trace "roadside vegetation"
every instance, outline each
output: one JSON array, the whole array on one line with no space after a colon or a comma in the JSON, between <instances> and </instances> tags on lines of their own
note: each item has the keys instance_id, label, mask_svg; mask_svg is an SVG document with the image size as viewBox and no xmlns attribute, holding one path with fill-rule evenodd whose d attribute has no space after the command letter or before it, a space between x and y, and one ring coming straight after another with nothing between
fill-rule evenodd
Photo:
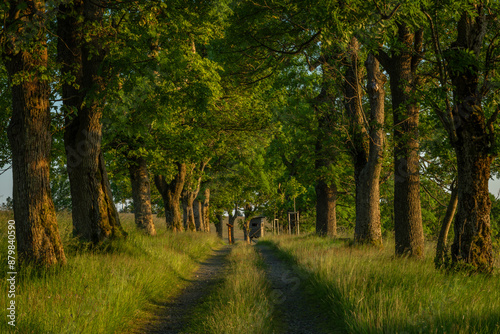
<instances>
[{"instance_id":1,"label":"roadside vegetation","mask_svg":"<svg viewBox=\"0 0 500 334\"><path fill-rule=\"evenodd\" d=\"M283 236L266 238L265 242L271 244L280 256L301 271L307 287L316 300L320 311L328 321L327 325L332 332L340 328L349 333L500 333L500 290L499 255L496 251L496 268L492 275L456 273L435 270L432 257L434 244L426 243L426 258L422 261L394 256L394 240L387 241L384 249L350 245L343 241L308 235L297 237Z\"/></svg>"},{"instance_id":2,"label":"roadside vegetation","mask_svg":"<svg viewBox=\"0 0 500 334\"><path fill-rule=\"evenodd\" d=\"M122 223L129 234L127 239L109 243L102 249L93 250L83 249L71 238L71 214L59 214L58 219L65 248L70 255L66 266L57 266L50 269L24 268L17 277L16 296L16 326L14 330L4 321L0 322L0 332L37 333L120 333L134 320L147 318L150 304L164 302L176 294L184 286L186 281L198 266L198 262L206 258L212 248L218 247L222 244L215 236L202 233L174 233L166 231L165 223L159 219L156 223L158 236L154 237L147 236L136 230L133 215L121 215ZM7 283L5 277L1 280L0 289L6 293L0 294L0 307L5 310L7 299ZM7 231L6 224L11 215L4 213L0 213L0 230ZM6 233L1 233L0 238L0 248L7 249ZM6 251L1 251L1 263L6 263Z\"/></svg>"},{"instance_id":3,"label":"roadside vegetation","mask_svg":"<svg viewBox=\"0 0 500 334\"><path fill-rule=\"evenodd\" d=\"M264 261L254 248L243 243L236 244L228 258L229 263L225 277L221 283L194 312L194 316L186 332L191 333L233 333L237 334L244 333L276 333L280 324L271 298L272 294L270 285L266 278Z\"/></svg>"}]
</instances>

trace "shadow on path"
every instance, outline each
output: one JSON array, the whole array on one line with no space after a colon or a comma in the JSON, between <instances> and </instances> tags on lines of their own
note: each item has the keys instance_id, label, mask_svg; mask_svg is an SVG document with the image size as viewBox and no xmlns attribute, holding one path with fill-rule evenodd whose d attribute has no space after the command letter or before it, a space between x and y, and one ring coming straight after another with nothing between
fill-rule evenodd
<instances>
[{"instance_id":1,"label":"shadow on path","mask_svg":"<svg viewBox=\"0 0 500 334\"><path fill-rule=\"evenodd\" d=\"M290 258L290 255L272 246L267 242L259 242L256 246L268 267L266 271L273 290L271 298L281 315L284 328L284 333L291 334L345 333L345 328L341 321L337 321L335 328L325 329L325 318L331 317L331 313L323 296L318 296L317 291L313 294L310 289L312 273L306 271L296 265L291 265L285 258ZM315 290L322 287L316 286ZM325 313L325 305L327 310Z\"/></svg>"},{"instance_id":2,"label":"shadow on path","mask_svg":"<svg viewBox=\"0 0 500 334\"><path fill-rule=\"evenodd\" d=\"M185 327L193 310L211 291L215 287L216 283L223 279L223 268L226 263L225 259L232 249L229 245L214 251L214 255L199 264L201 265L194 274L186 287L171 301L163 304L158 305L161 310L158 315L158 317L154 322L147 325L140 330L139 333L158 334L182 333L183 328Z\"/></svg>"}]
</instances>

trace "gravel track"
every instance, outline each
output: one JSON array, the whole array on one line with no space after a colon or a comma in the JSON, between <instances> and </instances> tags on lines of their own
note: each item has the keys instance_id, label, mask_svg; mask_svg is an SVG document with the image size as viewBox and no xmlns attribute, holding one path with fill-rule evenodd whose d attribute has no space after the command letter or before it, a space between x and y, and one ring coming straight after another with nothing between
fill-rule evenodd
<instances>
[{"instance_id":1,"label":"gravel track","mask_svg":"<svg viewBox=\"0 0 500 334\"><path fill-rule=\"evenodd\" d=\"M225 259L232 249L229 245L214 251L214 255L201 263L198 269L187 286L181 291L177 297L170 302L161 305L162 311L158 318L152 323L141 329L139 333L158 334L165 334L182 333L185 326L193 310L212 290L215 286L217 282L223 278L224 267L226 263Z\"/></svg>"}]
</instances>

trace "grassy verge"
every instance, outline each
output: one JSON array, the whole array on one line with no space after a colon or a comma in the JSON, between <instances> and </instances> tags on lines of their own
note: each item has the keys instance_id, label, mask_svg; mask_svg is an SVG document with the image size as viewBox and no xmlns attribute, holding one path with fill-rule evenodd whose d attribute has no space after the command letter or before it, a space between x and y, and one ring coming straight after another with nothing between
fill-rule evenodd
<instances>
[{"instance_id":1,"label":"grassy verge","mask_svg":"<svg viewBox=\"0 0 500 334\"><path fill-rule=\"evenodd\" d=\"M37 333L118 333L124 330L131 319L144 316L143 310L151 303L163 301L176 293L196 268L199 261L207 256L212 248L221 245L216 237L200 233L185 233L173 234L164 229L164 222L157 220L158 237L148 237L135 230L133 215L122 215L122 224L129 233L128 240L113 242L107 251L81 251L76 248L70 236L71 220L69 216L62 214L58 220L62 236L67 251L68 265L44 271L39 269L24 268L18 277L16 288L16 308L17 318L15 329L8 325L5 320L0 322L0 332ZM1 279L0 309L6 310L7 296L7 279ZM6 269L6 233L2 232L0 239L0 259ZM0 230L7 231L6 225L9 217L4 214L0 216ZM5 319L6 313L1 316Z\"/></svg>"},{"instance_id":2,"label":"grassy verge","mask_svg":"<svg viewBox=\"0 0 500 334\"><path fill-rule=\"evenodd\" d=\"M237 334L244 333L275 333L277 326L274 307L270 299L271 289L266 277L264 263L253 247L242 243L236 245L228 257L229 264L226 275L221 283L194 312L197 318L193 318L186 333L212 333L216 334L223 333L233 333Z\"/></svg>"},{"instance_id":3,"label":"grassy verge","mask_svg":"<svg viewBox=\"0 0 500 334\"><path fill-rule=\"evenodd\" d=\"M389 243L384 250L378 250L367 247L356 247L348 246L344 243L314 236L296 237L285 237L267 239L276 247L277 251L283 258L296 263L300 269L307 272L307 286L314 290L320 310L329 320L329 325L332 332L342 327L344 332L359 333L500 333L500 277L498 271L492 276L455 274L447 274L434 269L432 256L434 252L433 245L428 245L426 260L422 261L393 257L394 245Z\"/></svg>"}]
</instances>

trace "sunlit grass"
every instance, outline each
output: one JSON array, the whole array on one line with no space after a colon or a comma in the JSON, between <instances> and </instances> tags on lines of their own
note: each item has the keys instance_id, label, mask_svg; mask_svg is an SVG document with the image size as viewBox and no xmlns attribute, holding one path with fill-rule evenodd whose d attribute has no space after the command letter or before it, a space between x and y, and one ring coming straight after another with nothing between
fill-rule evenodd
<instances>
[{"instance_id":1,"label":"sunlit grass","mask_svg":"<svg viewBox=\"0 0 500 334\"><path fill-rule=\"evenodd\" d=\"M229 264L224 280L196 311L189 328L185 333L211 333L215 334L224 333L232 333L236 334L245 333L275 333L277 325L277 321L274 306L270 297L271 288L266 278L263 260L253 247L243 243L235 245L228 258Z\"/></svg>"},{"instance_id":2,"label":"sunlit grass","mask_svg":"<svg viewBox=\"0 0 500 334\"><path fill-rule=\"evenodd\" d=\"M493 276L454 274L437 271L433 265L434 245L428 244L426 259L422 261L393 257L394 245L389 241L384 250L380 250L367 247L353 247L340 242L314 236L298 237L284 237L268 239L283 257L295 262L308 273L308 288L313 289L331 330L342 328L349 333L500 333L500 277L497 269Z\"/></svg>"},{"instance_id":3,"label":"sunlit grass","mask_svg":"<svg viewBox=\"0 0 500 334\"><path fill-rule=\"evenodd\" d=\"M165 230L163 221L157 220L158 237L149 237L135 230L133 219L133 215L122 216L122 223L129 234L127 240L113 242L106 251L86 251L75 247L74 241L71 237L71 220L69 215L64 214L57 217L67 252L68 262L66 266L47 270L25 268L18 277L16 302L17 312L16 332L22 333L120 333L152 302L164 301L177 292L196 268L200 260L206 257L212 248L220 246L220 242L214 236L201 233L172 233ZM7 280L3 279L0 285L4 293L0 294L0 305L4 311L7 300ZM13 331L3 320L0 324L0 332ZM0 228L6 230L7 217L2 213ZM6 250L5 233L1 233L0 247ZM5 262L5 251L1 251L1 261Z\"/></svg>"}]
</instances>

